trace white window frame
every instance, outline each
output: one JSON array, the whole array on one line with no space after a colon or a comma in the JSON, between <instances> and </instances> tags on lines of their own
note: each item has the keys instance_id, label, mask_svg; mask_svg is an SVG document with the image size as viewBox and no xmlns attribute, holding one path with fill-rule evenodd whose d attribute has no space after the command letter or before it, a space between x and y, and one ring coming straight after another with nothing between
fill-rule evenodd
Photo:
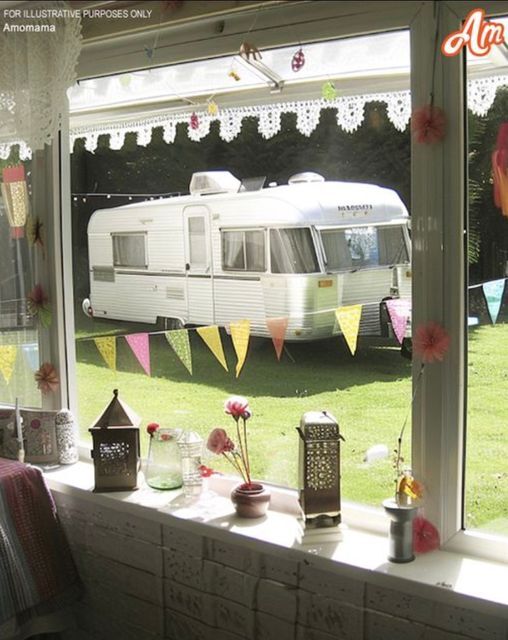
<instances>
[{"instance_id":1,"label":"white window frame","mask_svg":"<svg viewBox=\"0 0 508 640\"><path fill-rule=\"evenodd\" d=\"M445 58L438 53L435 66L435 103L445 109L448 124L446 138L438 145L412 144L412 217L413 291L418 293L414 298L412 323L414 327L428 320L440 321L451 334L450 350L443 364L428 367L413 406L412 450L414 471L424 480L426 487L425 514L438 528L445 548L501 560L508 557L507 540L472 531L462 532L462 485L464 458L465 343L466 339L464 235L465 221L466 150L465 127L464 57ZM295 44L295 33L309 41L409 28L411 33L411 88L413 109L428 103L433 60L436 2L327 2L317 1L288 6L272 5L268 11L260 11L253 27L253 11L237 12L223 18L227 27L219 37L205 38L219 18L198 20L186 25L174 25L160 31L157 65L234 53L238 48L238 33L250 32L250 38L259 48ZM75 351L73 339L73 307L71 261L71 224L69 187L68 138L65 131L62 136L60 172L63 213L61 218L63 274L58 251L54 254L58 304L64 310L65 326L59 327L57 344L60 362L67 361L67 376L62 373L62 380L75 380ZM80 78L131 70L141 66L141 40L146 41L145 33L85 44L79 67ZM439 38L456 29L472 7L482 6L488 15L508 15L508 2L485 2L480 5L452 1L439 3ZM75 409L75 391L72 384L63 384L60 401ZM418 369L416 363L412 373L414 385ZM369 527L360 515L365 509L359 506L360 522ZM197 44L191 48L185 43L192 40Z\"/></svg>"}]
</instances>

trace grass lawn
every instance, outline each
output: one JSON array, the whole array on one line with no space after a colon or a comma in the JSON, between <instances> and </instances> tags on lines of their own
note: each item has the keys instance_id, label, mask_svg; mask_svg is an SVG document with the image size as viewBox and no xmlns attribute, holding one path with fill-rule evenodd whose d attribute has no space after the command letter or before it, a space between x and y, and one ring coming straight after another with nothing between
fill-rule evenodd
<instances>
[{"instance_id":1,"label":"grass lawn","mask_svg":"<svg viewBox=\"0 0 508 640\"><path fill-rule=\"evenodd\" d=\"M162 335L150 336L152 377L145 375L124 339L117 339L117 373L107 369L92 340L77 341L79 410L82 435L110 400L113 388L119 388L121 397L143 418L143 426L154 420L164 426L196 430L205 438L212 428L222 426L234 435L234 422L222 412L224 400L232 393L249 397L254 415L249 424L249 448L254 476L289 486L297 485L298 436L296 430L303 412L324 409L337 417L345 442L341 445L343 498L376 505L391 494L393 473L389 458L368 466L362 462L366 449L375 444L385 444L392 450L407 411L411 393L410 363L401 357L398 348L360 338L357 354L352 357L341 337L316 343L289 345L279 364L270 340L252 339L245 367L237 380L234 375L236 359L229 337L223 334L223 341L230 372L224 370L195 332L190 331L194 375L190 376ZM506 462L508 451L506 394L508 382L506 373L508 325L478 327L471 335L469 442L467 508L469 526L480 526L493 519L507 532L508 475ZM111 333L113 325L102 320L88 321L78 336ZM153 326L123 325L122 332L153 331ZM230 472L215 456L205 462L211 466ZM148 437L142 429L142 446L145 451ZM410 440L407 436L405 451L408 460Z\"/></svg>"}]
</instances>

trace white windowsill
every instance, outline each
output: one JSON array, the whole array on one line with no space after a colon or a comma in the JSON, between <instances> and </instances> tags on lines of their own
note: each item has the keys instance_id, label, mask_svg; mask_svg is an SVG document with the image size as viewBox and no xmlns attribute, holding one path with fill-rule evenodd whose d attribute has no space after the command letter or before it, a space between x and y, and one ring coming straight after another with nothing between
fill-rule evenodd
<instances>
[{"instance_id":1,"label":"white windowsill","mask_svg":"<svg viewBox=\"0 0 508 640\"><path fill-rule=\"evenodd\" d=\"M370 583L400 590L455 606L472 608L495 616L508 617L508 564L490 561L442 550L419 556L412 563L396 564L387 561L387 535L361 529L345 507L340 532L323 529L305 532L297 515L296 492L273 487L271 507L266 518L251 521L236 517L231 502L227 496L234 480L221 477L209 478L200 497L187 501L180 491L156 491L143 484L134 492L93 493L93 465L83 462L77 464L46 472L45 477L52 492L76 496L112 509L125 511L166 524L173 518L178 518L177 526L211 538L223 539L233 533L239 537L235 542L252 548L263 544L274 545L290 550L311 554L314 566L330 571L332 560L337 570ZM379 521L386 527L386 518ZM211 528L203 532L203 525ZM373 516L380 516L372 509Z\"/></svg>"}]
</instances>

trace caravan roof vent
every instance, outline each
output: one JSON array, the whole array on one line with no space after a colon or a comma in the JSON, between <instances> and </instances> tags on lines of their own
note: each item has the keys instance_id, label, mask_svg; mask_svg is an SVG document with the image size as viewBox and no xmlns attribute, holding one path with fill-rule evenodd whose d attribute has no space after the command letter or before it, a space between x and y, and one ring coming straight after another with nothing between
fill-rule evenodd
<instances>
[{"instance_id":1,"label":"caravan roof vent","mask_svg":"<svg viewBox=\"0 0 508 640\"><path fill-rule=\"evenodd\" d=\"M192 174L189 190L191 195L200 195L222 193L234 193L238 192L241 183L230 172L224 171L213 171L209 172L200 172Z\"/></svg>"},{"instance_id":2,"label":"caravan roof vent","mask_svg":"<svg viewBox=\"0 0 508 640\"><path fill-rule=\"evenodd\" d=\"M293 175L289 178L288 183L289 185L296 184L314 182L324 182L325 178L319 174L314 172L304 172Z\"/></svg>"}]
</instances>

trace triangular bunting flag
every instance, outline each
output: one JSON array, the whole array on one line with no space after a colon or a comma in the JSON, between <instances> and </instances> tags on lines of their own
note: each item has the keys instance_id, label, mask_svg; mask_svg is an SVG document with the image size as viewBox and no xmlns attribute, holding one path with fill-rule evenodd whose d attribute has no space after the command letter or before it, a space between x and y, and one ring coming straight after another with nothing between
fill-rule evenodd
<instances>
[{"instance_id":1,"label":"triangular bunting flag","mask_svg":"<svg viewBox=\"0 0 508 640\"><path fill-rule=\"evenodd\" d=\"M504 291L505 283L505 278L493 281L485 282L483 285L483 290L493 325L496 323L500 309Z\"/></svg>"},{"instance_id":2,"label":"triangular bunting flag","mask_svg":"<svg viewBox=\"0 0 508 640\"><path fill-rule=\"evenodd\" d=\"M218 327L216 326L208 326L206 327L201 327L197 328L197 333L203 340L226 371L228 371L228 367L225 356Z\"/></svg>"},{"instance_id":3,"label":"triangular bunting flag","mask_svg":"<svg viewBox=\"0 0 508 640\"><path fill-rule=\"evenodd\" d=\"M148 376L151 376L149 343L149 337L148 333L138 333L134 334L126 335L125 338L138 361Z\"/></svg>"},{"instance_id":4,"label":"triangular bunting flag","mask_svg":"<svg viewBox=\"0 0 508 640\"><path fill-rule=\"evenodd\" d=\"M35 372L39 367L39 353L38 344L34 343L32 344L28 344L22 345L22 351L26 361L33 372Z\"/></svg>"},{"instance_id":5,"label":"triangular bunting flag","mask_svg":"<svg viewBox=\"0 0 508 640\"><path fill-rule=\"evenodd\" d=\"M411 313L410 300L394 299L384 301L386 305L389 314L393 330L399 343L402 344L406 331L407 323Z\"/></svg>"},{"instance_id":6,"label":"triangular bunting flag","mask_svg":"<svg viewBox=\"0 0 508 640\"><path fill-rule=\"evenodd\" d=\"M13 345L0 345L0 370L7 384L9 384L14 368L15 363L17 354L17 346Z\"/></svg>"},{"instance_id":7,"label":"triangular bunting flag","mask_svg":"<svg viewBox=\"0 0 508 640\"><path fill-rule=\"evenodd\" d=\"M273 342L278 360L280 361L289 319L281 317L282 318L267 318L266 323Z\"/></svg>"},{"instance_id":8,"label":"triangular bunting flag","mask_svg":"<svg viewBox=\"0 0 508 640\"><path fill-rule=\"evenodd\" d=\"M338 323L350 350L352 355L354 355L357 347L357 340L362 310L362 304L354 305L337 308L335 312Z\"/></svg>"},{"instance_id":9,"label":"triangular bunting flag","mask_svg":"<svg viewBox=\"0 0 508 640\"><path fill-rule=\"evenodd\" d=\"M192 364L191 351L188 331L185 329L178 330L166 331L165 336L168 342L182 363L192 376Z\"/></svg>"},{"instance_id":10,"label":"triangular bunting flag","mask_svg":"<svg viewBox=\"0 0 508 640\"><path fill-rule=\"evenodd\" d=\"M238 378L245 361L247 355L250 333L250 320L241 320L239 321L230 323L230 328L231 336L237 357L236 376Z\"/></svg>"},{"instance_id":11,"label":"triangular bunting flag","mask_svg":"<svg viewBox=\"0 0 508 640\"><path fill-rule=\"evenodd\" d=\"M94 339L96 346L108 367L114 371L116 371L116 339L114 336L108 337L102 337Z\"/></svg>"}]
</instances>

